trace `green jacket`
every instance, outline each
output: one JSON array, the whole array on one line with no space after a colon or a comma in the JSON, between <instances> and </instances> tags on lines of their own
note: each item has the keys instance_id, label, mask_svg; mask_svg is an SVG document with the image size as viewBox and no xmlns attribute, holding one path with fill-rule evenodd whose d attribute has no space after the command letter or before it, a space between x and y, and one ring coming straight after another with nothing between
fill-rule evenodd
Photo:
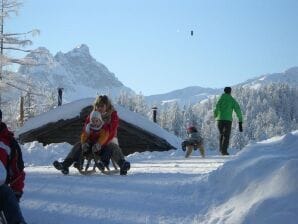
<instances>
[{"instance_id":1,"label":"green jacket","mask_svg":"<svg viewBox=\"0 0 298 224\"><path fill-rule=\"evenodd\" d=\"M222 94L216 105L216 107L214 111L214 116L216 120L225 120L232 121L232 115L233 111L235 111L238 118L239 122L242 122L242 115L240 107L237 101L229 94L223 93L225 94Z\"/></svg>"}]
</instances>

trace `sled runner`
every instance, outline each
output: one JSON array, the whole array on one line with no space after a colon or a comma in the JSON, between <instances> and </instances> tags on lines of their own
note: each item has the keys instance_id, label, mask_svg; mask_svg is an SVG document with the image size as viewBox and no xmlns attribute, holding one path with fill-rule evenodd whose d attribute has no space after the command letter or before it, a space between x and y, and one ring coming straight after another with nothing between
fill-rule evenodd
<instances>
[{"instance_id":1,"label":"sled runner","mask_svg":"<svg viewBox=\"0 0 298 224\"><path fill-rule=\"evenodd\" d=\"M76 167L80 173L80 174L85 175L90 175L96 173L97 169L102 173L106 175L108 175L120 173L120 168L119 170L114 160L111 159L114 169L111 170L109 166L105 166L100 160L100 157L93 152L91 151L87 153L82 153L81 158L79 162L74 164L74 167Z\"/></svg>"}]
</instances>

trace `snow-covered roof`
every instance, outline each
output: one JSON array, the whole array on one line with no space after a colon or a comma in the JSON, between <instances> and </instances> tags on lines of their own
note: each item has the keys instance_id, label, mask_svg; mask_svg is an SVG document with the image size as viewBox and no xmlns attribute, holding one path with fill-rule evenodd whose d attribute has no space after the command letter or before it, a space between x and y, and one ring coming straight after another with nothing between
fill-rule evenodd
<instances>
[{"instance_id":1,"label":"snow-covered roof","mask_svg":"<svg viewBox=\"0 0 298 224\"><path fill-rule=\"evenodd\" d=\"M29 131L43 126L49 123L53 123L61 120L65 120L73 118L79 116L82 109L89 106L94 102L94 98L86 98L68 103L47 112L39 115L26 121L23 127L18 130L17 135L18 136ZM163 129L157 124L151 121L147 118L137 113L131 111L119 105L113 105L117 111L120 118L128 123L132 124L157 136L165 140L170 144L176 148L180 147L181 139Z\"/></svg>"}]
</instances>

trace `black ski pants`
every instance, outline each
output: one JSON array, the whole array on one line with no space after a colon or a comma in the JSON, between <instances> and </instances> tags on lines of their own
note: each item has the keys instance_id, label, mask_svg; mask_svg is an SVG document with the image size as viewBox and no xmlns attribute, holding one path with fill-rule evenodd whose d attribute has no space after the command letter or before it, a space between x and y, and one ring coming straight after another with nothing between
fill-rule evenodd
<instances>
[{"instance_id":1,"label":"black ski pants","mask_svg":"<svg viewBox=\"0 0 298 224\"><path fill-rule=\"evenodd\" d=\"M105 166L108 166L111 158L113 159L119 164L118 160L119 161L124 158L124 157L120 148L117 144L112 143L108 143L110 144L103 146L98 155L99 156L101 161L103 162ZM75 162L79 162L81 158L82 151L80 142L79 142L75 144L63 162L63 166L68 167L69 167Z\"/></svg>"},{"instance_id":2,"label":"black ski pants","mask_svg":"<svg viewBox=\"0 0 298 224\"><path fill-rule=\"evenodd\" d=\"M25 220L24 219L18 202L16 198L14 193L10 187L5 184L4 184L0 186L0 212L3 212L5 218L9 224L16 223L21 223L21 222L25 224Z\"/></svg>"},{"instance_id":3,"label":"black ski pants","mask_svg":"<svg viewBox=\"0 0 298 224\"><path fill-rule=\"evenodd\" d=\"M228 155L227 148L228 150L229 144L230 135L231 133L232 121L223 120L219 120L218 123L218 127L220 135L219 136L219 148L222 155Z\"/></svg>"}]
</instances>

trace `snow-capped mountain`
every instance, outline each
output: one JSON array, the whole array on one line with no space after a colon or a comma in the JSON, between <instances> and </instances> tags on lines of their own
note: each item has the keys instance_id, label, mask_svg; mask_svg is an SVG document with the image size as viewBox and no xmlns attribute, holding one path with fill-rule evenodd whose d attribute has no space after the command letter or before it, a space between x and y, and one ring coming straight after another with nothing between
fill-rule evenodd
<instances>
[{"instance_id":1,"label":"snow-capped mountain","mask_svg":"<svg viewBox=\"0 0 298 224\"><path fill-rule=\"evenodd\" d=\"M33 59L37 62L37 65L23 65L19 67L19 72L40 86L44 86L51 89L56 89L60 87L64 88L64 101L71 101L82 98L93 97L97 94L107 94L113 97L118 96L120 92L126 91L132 94L136 94L131 89L123 85L112 72L102 64L96 61L90 54L88 46L83 44L66 53L58 52L54 57L46 48L42 47L37 49L32 53L28 54L26 57ZM145 99L149 106L162 106L176 102L181 106L194 104L206 99L210 96L222 94L224 85L221 89L206 88L195 86L192 86L162 94L146 96ZM257 88L272 83L286 83L290 85L298 86L298 67L292 67L284 72L271 74L262 75L234 86L235 87L242 87Z\"/></svg>"},{"instance_id":2,"label":"snow-capped mountain","mask_svg":"<svg viewBox=\"0 0 298 224\"><path fill-rule=\"evenodd\" d=\"M262 75L252 79L250 79L244 82L237 85L238 86L254 88L258 88L272 83L285 83L291 86L298 86L298 67L294 67L287 69L285 72L279 73L268 74Z\"/></svg>"},{"instance_id":3,"label":"snow-capped mountain","mask_svg":"<svg viewBox=\"0 0 298 224\"><path fill-rule=\"evenodd\" d=\"M119 95L120 92L125 91L135 94L132 90L122 84L109 69L94 59L90 54L88 46L83 44L66 53L58 52L54 57L45 47L40 47L33 52L27 55L26 57L35 60L37 65L24 65L20 66L18 72L31 79L33 82L51 89L64 88L64 99L67 101L71 101L82 98L93 97L97 94L108 94L113 97Z\"/></svg>"},{"instance_id":4,"label":"snow-capped mountain","mask_svg":"<svg viewBox=\"0 0 298 224\"><path fill-rule=\"evenodd\" d=\"M146 97L146 102L150 105L161 106L175 102L177 102L179 106L187 105L191 105L201 101L202 100L207 99L209 96L218 94L222 91L219 89L205 88L197 86L190 86L192 87L188 87L181 89L169 92L169 93L153 95L149 96Z\"/></svg>"},{"instance_id":5,"label":"snow-capped mountain","mask_svg":"<svg viewBox=\"0 0 298 224\"><path fill-rule=\"evenodd\" d=\"M198 103L212 96L222 94L224 86L219 89L205 88L197 86L191 86L163 94L151 95L146 97L146 102L150 105L162 106L168 104L176 102L181 106L186 105L190 105ZM277 73L262 75L257 77L236 85L232 88L238 87L251 88L257 88L273 83L284 83L288 84L292 86L298 86L298 67L293 67L281 73Z\"/></svg>"}]
</instances>

